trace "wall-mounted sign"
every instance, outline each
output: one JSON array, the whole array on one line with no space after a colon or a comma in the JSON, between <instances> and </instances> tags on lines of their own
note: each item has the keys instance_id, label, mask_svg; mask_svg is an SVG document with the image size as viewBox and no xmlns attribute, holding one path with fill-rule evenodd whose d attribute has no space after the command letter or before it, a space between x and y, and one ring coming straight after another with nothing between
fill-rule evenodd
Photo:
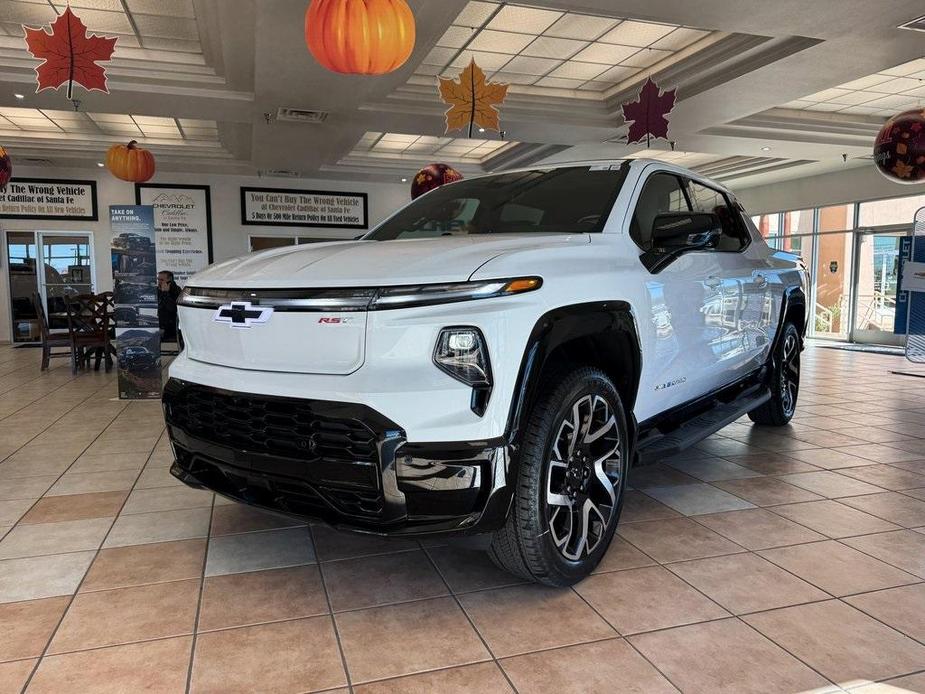
<instances>
[{"instance_id":1,"label":"wall-mounted sign","mask_svg":"<svg viewBox=\"0 0 925 694\"><path fill-rule=\"evenodd\" d=\"M834 274L838 272L839 265L838 261L834 260L829 262L829 266L830 272Z\"/></svg>"},{"instance_id":2,"label":"wall-mounted sign","mask_svg":"<svg viewBox=\"0 0 925 694\"><path fill-rule=\"evenodd\" d=\"M158 271L166 270L172 272L177 285L184 286L189 277L212 263L212 239L210 190L208 186L161 184L146 184L136 184L136 204L153 206L156 243L156 262Z\"/></svg>"},{"instance_id":3,"label":"wall-mounted sign","mask_svg":"<svg viewBox=\"0 0 925 694\"><path fill-rule=\"evenodd\" d=\"M78 221L98 221L96 181L25 178L13 178L7 186L5 192L0 192L0 218L13 219L54 219Z\"/></svg>"},{"instance_id":4,"label":"wall-mounted sign","mask_svg":"<svg viewBox=\"0 0 925 694\"><path fill-rule=\"evenodd\" d=\"M241 187L242 224L249 225L366 229L368 225L368 198L367 193L335 192Z\"/></svg>"}]
</instances>

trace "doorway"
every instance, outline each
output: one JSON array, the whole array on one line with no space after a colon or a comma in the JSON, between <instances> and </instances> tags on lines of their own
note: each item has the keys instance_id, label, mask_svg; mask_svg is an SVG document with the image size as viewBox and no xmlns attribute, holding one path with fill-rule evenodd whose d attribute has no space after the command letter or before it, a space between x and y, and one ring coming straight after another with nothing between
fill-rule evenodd
<instances>
[{"instance_id":1,"label":"doorway","mask_svg":"<svg viewBox=\"0 0 925 694\"><path fill-rule=\"evenodd\" d=\"M37 342L41 336L39 321L34 300L36 293L43 303L51 329L67 329L65 303L68 296L93 293L95 285L95 268L93 258L93 240L91 232L43 231L6 231L7 256L9 260L10 306L13 343Z\"/></svg>"},{"instance_id":2,"label":"doorway","mask_svg":"<svg viewBox=\"0 0 925 694\"><path fill-rule=\"evenodd\" d=\"M858 343L903 346L905 340L904 336L894 334L901 239L910 233L906 230L878 232L858 230L855 239L854 301L851 340Z\"/></svg>"}]
</instances>

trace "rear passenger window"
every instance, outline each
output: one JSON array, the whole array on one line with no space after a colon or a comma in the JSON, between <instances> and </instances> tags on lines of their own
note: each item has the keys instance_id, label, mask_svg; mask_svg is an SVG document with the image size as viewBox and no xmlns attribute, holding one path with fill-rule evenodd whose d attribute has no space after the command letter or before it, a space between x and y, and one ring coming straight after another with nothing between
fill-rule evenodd
<instances>
[{"instance_id":1,"label":"rear passenger window","mask_svg":"<svg viewBox=\"0 0 925 694\"><path fill-rule=\"evenodd\" d=\"M683 186L679 178L673 175L665 173L656 173L646 180L635 209L630 225L630 236L641 249L646 251L651 250L651 234L654 221L657 215L669 212L687 212L691 211Z\"/></svg>"},{"instance_id":2,"label":"rear passenger window","mask_svg":"<svg viewBox=\"0 0 925 694\"><path fill-rule=\"evenodd\" d=\"M748 240L747 231L738 219L736 212L725 195L721 192L693 181L689 181L689 189L692 204L695 212L704 212L716 214L722 223L723 234L715 250L720 251L739 251L747 245Z\"/></svg>"}]
</instances>

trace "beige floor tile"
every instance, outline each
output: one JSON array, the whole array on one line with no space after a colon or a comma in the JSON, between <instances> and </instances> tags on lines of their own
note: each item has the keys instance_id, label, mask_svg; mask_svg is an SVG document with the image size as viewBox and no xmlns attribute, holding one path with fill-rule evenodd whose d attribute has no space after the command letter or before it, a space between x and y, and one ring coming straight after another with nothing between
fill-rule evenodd
<instances>
[{"instance_id":1,"label":"beige floor tile","mask_svg":"<svg viewBox=\"0 0 925 694\"><path fill-rule=\"evenodd\" d=\"M620 520L621 523L627 523L680 517L681 514L639 491L627 490L624 493L624 502Z\"/></svg>"},{"instance_id":2,"label":"beige floor tile","mask_svg":"<svg viewBox=\"0 0 925 694\"><path fill-rule=\"evenodd\" d=\"M729 619L686 626L630 637L629 641L665 676L683 692L694 694L766 694L772 692L807 693L829 685L827 681L791 655L737 619Z\"/></svg>"},{"instance_id":3,"label":"beige floor tile","mask_svg":"<svg viewBox=\"0 0 925 694\"><path fill-rule=\"evenodd\" d=\"M129 470L139 473L146 463L147 453L129 453L95 454L88 452L77 459L69 469L68 473L78 473L101 472L120 470Z\"/></svg>"},{"instance_id":4,"label":"beige floor tile","mask_svg":"<svg viewBox=\"0 0 925 694\"><path fill-rule=\"evenodd\" d=\"M761 453L727 457L730 461L749 468L764 475L783 475L803 472L818 471L818 467L796 460L791 457L768 452Z\"/></svg>"},{"instance_id":5,"label":"beige floor tile","mask_svg":"<svg viewBox=\"0 0 925 694\"><path fill-rule=\"evenodd\" d=\"M21 660L13 662L0 663L0 691L4 694L19 694L23 689L25 684L35 665L36 660Z\"/></svg>"},{"instance_id":6,"label":"beige floor tile","mask_svg":"<svg viewBox=\"0 0 925 694\"><path fill-rule=\"evenodd\" d=\"M342 646L352 681L358 683L466 664L490 659L490 655L468 620L452 598L437 598L430 600L342 613L335 615Z\"/></svg>"},{"instance_id":7,"label":"beige floor tile","mask_svg":"<svg viewBox=\"0 0 925 694\"><path fill-rule=\"evenodd\" d=\"M448 595L448 588L429 560L423 549L405 552L330 562L325 563L323 572L332 606L335 611L363 608L392 603ZM374 575L375 581L369 580Z\"/></svg>"},{"instance_id":8,"label":"beige floor tile","mask_svg":"<svg viewBox=\"0 0 925 694\"><path fill-rule=\"evenodd\" d=\"M790 452L790 457L828 470L870 465L870 461L865 458L829 448L819 448ZM830 442L841 441L843 436L826 433L825 436Z\"/></svg>"},{"instance_id":9,"label":"beige floor tile","mask_svg":"<svg viewBox=\"0 0 925 694\"><path fill-rule=\"evenodd\" d=\"M204 566L206 542L203 538L171 542L147 544L103 549L98 554L80 587L80 591L93 591L144 585L201 577Z\"/></svg>"},{"instance_id":10,"label":"beige floor tile","mask_svg":"<svg viewBox=\"0 0 925 694\"><path fill-rule=\"evenodd\" d=\"M667 568L733 614L741 614L827 599L829 595L815 587L754 554L749 553L704 559L673 564Z\"/></svg>"},{"instance_id":11,"label":"beige floor tile","mask_svg":"<svg viewBox=\"0 0 925 694\"><path fill-rule=\"evenodd\" d=\"M649 556L661 563L714 556L744 551L744 549L692 520L685 518L678 518L626 524L618 526L618 534Z\"/></svg>"},{"instance_id":12,"label":"beige floor tile","mask_svg":"<svg viewBox=\"0 0 925 694\"><path fill-rule=\"evenodd\" d=\"M316 562L310 535L306 526L212 538L209 544L205 575L212 576L302 565Z\"/></svg>"},{"instance_id":13,"label":"beige floor tile","mask_svg":"<svg viewBox=\"0 0 925 694\"><path fill-rule=\"evenodd\" d=\"M628 484L634 489L644 489L650 487L657 487L698 483L698 479L665 464L652 465L632 468L628 476Z\"/></svg>"},{"instance_id":14,"label":"beige floor tile","mask_svg":"<svg viewBox=\"0 0 925 694\"><path fill-rule=\"evenodd\" d=\"M530 584L466 594L459 597L462 605L496 657L504 657L536 650L585 642L617 635L615 631L572 591ZM550 615L555 615L554 627L550 620Z\"/></svg>"},{"instance_id":15,"label":"beige floor tile","mask_svg":"<svg viewBox=\"0 0 925 694\"><path fill-rule=\"evenodd\" d=\"M761 475L756 471L721 458L702 458L704 459L672 461L667 464L686 474L705 482L711 482L719 480L736 479L755 477Z\"/></svg>"},{"instance_id":16,"label":"beige floor tile","mask_svg":"<svg viewBox=\"0 0 925 694\"><path fill-rule=\"evenodd\" d=\"M925 692L925 672L918 674L886 680L881 683L871 683L862 685L856 688L850 688L851 694L905 694Z\"/></svg>"},{"instance_id":17,"label":"beige floor tile","mask_svg":"<svg viewBox=\"0 0 925 694\"><path fill-rule=\"evenodd\" d=\"M772 507L773 512L834 539L899 529L900 527L868 514L851 508L835 501L822 501Z\"/></svg>"},{"instance_id":18,"label":"beige floor tile","mask_svg":"<svg viewBox=\"0 0 925 694\"><path fill-rule=\"evenodd\" d=\"M216 506L213 512L211 530L211 536L217 536L299 526L305 525L305 523L289 517L264 511L241 503L234 503L227 505Z\"/></svg>"},{"instance_id":19,"label":"beige floor tile","mask_svg":"<svg viewBox=\"0 0 925 694\"><path fill-rule=\"evenodd\" d=\"M56 597L45 599L12 603L0 604L0 662L40 657L70 601L69 597Z\"/></svg>"},{"instance_id":20,"label":"beige floor tile","mask_svg":"<svg viewBox=\"0 0 925 694\"><path fill-rule=\"evenodd\" d=\"M98 694L126 694L130 692L183 692L186 685L192 640L189 636L45 657L41 662L31 682L29 694L60 694L64 692L78 692Z\"/></svg>"},{"instance_id":21,"label":"beige floor tile","mask_svg":"<svg viewBox=\"0 0 925 694\"><path fill-rule=\"evenodd\" d=\"M74 599L49 647L49 653L60 653L182 635L192 633L196 614L200 583L198 579L94 592L81 592Z\"/></svg>"},{"instance_id":22,"label":"beige floor tile","mask_svg":"<svg viewBox=\"0 0 925 694\"><path fill-rule=\"evenodd\" d=\"M105 548L206 537L208 531L211 509L207 508L119 516L104 544Z\"/></svg>"},{"instance_id":23,"label":"beige floor tile","mask_svg":"<svg viewBox=\"0 0 925 694\"><path fill-rule=\"evenodd\" d=\"M21 520L20 524L37 524L117 516L128 493L123 491L103 492L73 495L46 497L38 500L30 510Z\"/></svg>"},{"instance_id":24,"label":"beige floor tile","mask_svg":"<svg viewBox=\"0 0 925 694\"><path fill-rule=\"evenodd\" d=\"M200 634L197 640L192 673L190 692L246 693L255 692L255 683L260 683L260 690L266 692L299 692L320 690L345 685L347 681L338 649L333 625L329 615L304 619L225 630Z\"/></svg>"},{"instance_id":25,"label":"beige floor tile","mask_svg":"<svg viewBox=\"0 0 925 694\"><path fill-rule=\"evenodd\" d=\"M575 586L575 590L621 634L625 635L727 617L729 613L721 607L664 568L656 566L591 576Z\"/></svg>"},{"instance_id":26,"label":"beige floor tile","mask_svg":"<svg viewBox=\"0 0 925 694\"><path fill-rule=\"evenodd\" d=\"M862 467L840 470L841 474L865 481L888 490L897 491L912 489L919 487L925 487L925 474L921 474L890 465L870 465ZM921 444L925 450L925 440Z\"/></svg>"},{"instance_id":27,"label":"beige floor tile","mask_svg":"<svg viewBox=\"0 0 925 694\"><path fill-rule=\"evenodd\" d=\"M753 504L709 484L703 483L660 487L650 487L645 489L645 493L664 504L685 515L695 515L753 508Z\"/></svg>"},{"instance_id":28,"label":"beige floor tile","mask_svg":"<svg viewBox=\"0 0 925 694\"><path fill-rule=\"evenodd\" d=\"M837 448L832 450L841 451L855 455L877 463L890 463L921 459L922 457L921 449L914 451L907 451L893 447L888 444L862 444L864 445L853 446L842 448Z\"/></svg>"},{"instance_id":29,"label":"beige floor tile","mask_svg":"<svg viewBox=\"0 0 925 694\"><path fill-rule=\"evenodd\" d=\"M846 604L836 600L785 608L742 618L769 638L837 684L847 684L862 680L872 681L905 675L921 670L925 661L925 647Z\"/></svg>"},{"instance_id":30,"label":"beige floor tile","mask_svg":"<svg viewBox=\"0 0 925 694\"><path fill-rule=\"evenodd\" d=\"M459 593L500 587L522 583L523 580L497 567L484 551L451 546L430 547L427 551L442 576L454 593Z\"/></svg>"},{"instance_id":31,"label":"beige floor tile","mask_svg":"<svg viewBox=\"0 0 925 694\"><path fill-rule=\"evenodd\" d=\"M599 573L650 566L656 564L652 559L631 545L619 536L614 535L613 539L605 555L593 573Z\"/></svg>"},{"instance_id":32,"label":"beige floor tile","mask_svg":"<svg viewBox=\"0 0 925 694\"><path fill-rule=\"evenodd\" d=\"M313 565L227 575L206 577L203 587L199 624L200 631L221 629L326 614L329 610L318 567Z\"/></svg>"},{"instance_id":33,"label":"beige floor tile","mask_svg":"<svg viewBox=\"0 0 925 694\"><path fill-rule=\"evenodd\" d=\"M311 527L312 534L319 560L326 561L378 554L384 554L412 549L417 549L420 545L415 541L400 539L383 538L346 532L341 532L322 524L316 524Z\"/></svg>"},{"instance_id":34,"label":"beige floor tile","mask_svg":"<svg viewBox=\"0 0 925 694\"><path fill-rule=\"evenodd\" d=\"M58 478L54 475L44 475L42 476L4 479L0 478L0 501L28 499L35 499L43 495Z\"/></svg>"},{"instance_id":35,"label":"beige floor tile","mask_svg":"<svg viewBox=\"0 0 925 694\"><path fill-rule=\"evenodd\" d=\"M757 477L759 478L744 479L714 482L715 486L761 507L817 500L821 500L823 497L772 477Z\"/></svg>"},{"instance_id":36,"label":"beige floor tile","mask_svg":"<svg viewBox=\"0 0 925 694\"><path fill-rule=\"evenodd\" d=\"M730 540L750 550L762 549L797 544L825 539L823 535L764 509L749 509L745 510L698 516L697 521Z\"/></svg>"},{"instance_id":37,"label":"beige floor tile","mask_svg":"<svg viewBox=\"0 0 925 694\"><path fill-rule=\"evenodd\" d=\"M77 588L92 560L95 553L91 551L66 554L4 560L0 561L0 603L21 601L72 594Z\"/></svg>"},{"instance_id":38,"label":"beige floor tile","mask_svg":"<svg viewBox=\"0 0 925 694\"><path fill-rule=\"evenodd\" d=\"M851 605L920 642L925 642L925 583L893 588L854 596L844 599Z\"/></svg>"},{"instance_id":39,"label":"beige floor tile","mask_svg":"<svg viewBox=\"0 0 925 694\"><path fill-rule=\"evenodd\" d=\"M502 666L521 694L584 694L588 692L605 692L618 691L622 694L667 694L678 692L658 671L621 638L602 641L518 656L501 661ZM580 662L587 667L576 666Z\"/></svg>"},{"instance_id":40,"label":"beige floor tile","mask_svg":"<svg viewBox=\"0 0 925 694\"><path fill-rule=\"evenodd\" d=\"M830 499L881 492L882 489L873 485L841 475L832 471L821 471L817 472L801 473L780 476L778 479Z\"/></svg>"},{"instance_id":41,"label":"beige floor tile","mask_svg":"<svg viewBox=\"0 0 925 694\"><path fill-rule=\"evenodd\" d=\"M842 503L903 527L912 527L925 526L925 502L896 492L886 492L871 495L847 498L840 501Z\"/></svg>"},{"instance_id":42,"label":"beige floor tile","mask_svg":"<svg viewBox=\"0 0 925 694\"><path fill-rule=\"evenodd\" d=\"M117 470L102 472L78 473L67 472L60 479L48 492L48 496L72 495L97 492L120 491L131 489L138 475L137 471L129 470Z\"/></svg>"},{"instance_id":43,"label":"beige floor tile","mask_svg":"<svg viewBox=\"0 0 925 694\"><path fill-rule=\"evenodd\" d=\"M917 582L918 578L836 541L821 542L761 551L760 555L779 566L837 597Z\"/></svg>"},{"instance_id":44,"label":"beige floor tile","mask_svg":"<svg viewBox=\"0 0 925 694\"><path fill-rule=\"evenodd\" d=\"M920 533L908 530L901 530L845 539L844 543L874 557L917 576L925 579L925 533Z\"/></svg>"},{"instance_id":45,"label":"beige floor tile","mask_svg":"<svg viewBox=\"0 0 925 694\"><path fill-rule=\"evenodd\" d=\"M495 663L477 663L470 665L462 666L361 685L353 689L356 694L431 694L437 692L441 694L468 694L473 691L482 694L513 694L513 690L498 667Z\"/></svg>"},{"instance_id":46,"label":"beige floor tile","mask_svg":"<svg viewBox=\"0 0 925 694\"><path fill-rule=\"evenodd\" d=\"M148 489L160 487L178 486L179 487L186 486L180 481L171 475L168 468L161 466L147 466L141 473L134 487L136 489Z\"/></svg>"},{"instance_id":47,"label":"beige floor tile","mask_svg":"<svg viewBox=\"0 0 925 694\"><path fill-rule=\"evenodd\" d=\"M113 522L114 518L93 518L89 519L29 525L17 525L0 542L0 560L36 556L93 550L98 549Z\"/></svg>"},{"instance_id":48,"label":"beige floor tile","mask_svg":"<svg viewBox=\"0 0 925 694\"><path fill-rule=\"evenodd\" d=\"M17 500L10 500L0 501L0 523L5 523L14 524L31 508L37 499L19 499Z\"/></svg>"},{"instance_id":49,"label":"beige floor tile","mask_svg":"<svg viewBox=\"0 0 925 694\"><path fill-rule=\"evenodd\" d=\"M123 514L134 514L211 507L213 492L194 489L184 486L182 487L169 487L135 490L129 496L122 511Z\"/></svg>"}]
</instances>

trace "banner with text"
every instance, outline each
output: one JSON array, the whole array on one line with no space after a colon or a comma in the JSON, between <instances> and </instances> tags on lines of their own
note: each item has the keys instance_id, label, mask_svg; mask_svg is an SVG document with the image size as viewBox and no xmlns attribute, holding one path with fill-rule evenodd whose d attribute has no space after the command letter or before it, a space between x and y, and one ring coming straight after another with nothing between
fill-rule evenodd
<instances>
[{"instance_id":1,"label":"banner with text","mask_svg":"<svg viewBox=\"0 0 925 694\"><path fill-rule=\"evenodd\" d=\"M368 198L367 193L335 192L241 187L242 225L254 225L366 229L368 225Z\"/></svg>"},{"instance_id":2,"label":"banner with text","mask_svg":"<svg viewBox=\"0 0 925 694\"><path fill-rule=\"evenodd\" d=\"M114 314L118 369L118 389L120 399L159 399L161 394L161 370L160 333L157 313L156 254L153 207L142 205L118 205L110 207L110 223L112 231L111 251L114 293Z\"/></svg>"},{"instance_id":3,"label":"banner with text","mask_svg":"<svg viewBox=\"0 0 925 694\"><path fill-rule=\"evenodd\" d=\"M192 186L161 184L136 184L136 204L153 206L156 247L156 257L157 271L172 271L176 283L183 287L190 276L206 268L212 261L212 240L210 190L208 186Z\"/></svg>"},{"instance_id":4,"label":"banner with text","mask_svg":"<svg viewBox=\"0 0 925 694\"><path fill-rule=\"evenodd\" d=\"M77 181L50 179L12 178L5 191L0 193L0 218L15 219L54 219L80 221L98 221L96 186L95 181Z\"/></svg>"}]
</instances>

